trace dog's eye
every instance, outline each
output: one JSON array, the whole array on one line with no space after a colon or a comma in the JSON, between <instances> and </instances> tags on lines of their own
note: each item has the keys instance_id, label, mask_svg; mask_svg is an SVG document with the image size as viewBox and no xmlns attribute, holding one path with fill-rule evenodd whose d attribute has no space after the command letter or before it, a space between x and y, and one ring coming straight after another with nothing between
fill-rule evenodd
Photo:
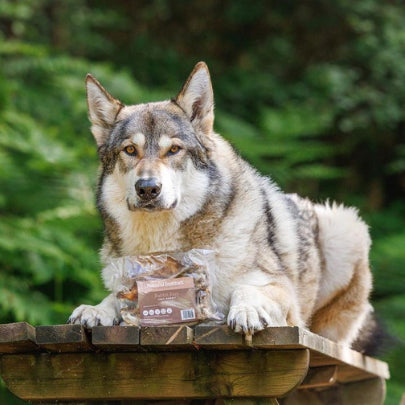
<instances>
[{"instance_id":1,"label":"dog's eye","mask_svg":"<svg viewBox=\"0 0 405 405\"><path fill-rule=\"evenodd\" d=\"M124 148L125 153L131 156L137 155L136 154L136 149L133 145L129 145Z\"/></svg>"},{"instance_id":2,"label":"dog's eye","mask_svg":"<svg viewBox=\"0 0 405 405\"><path fill-rule=\"evenodd\" d=\"M173 145L168 152L168 155L173 155L179 152L181 148L178 146L177 145Z\"/></svg>"}]
</instances>

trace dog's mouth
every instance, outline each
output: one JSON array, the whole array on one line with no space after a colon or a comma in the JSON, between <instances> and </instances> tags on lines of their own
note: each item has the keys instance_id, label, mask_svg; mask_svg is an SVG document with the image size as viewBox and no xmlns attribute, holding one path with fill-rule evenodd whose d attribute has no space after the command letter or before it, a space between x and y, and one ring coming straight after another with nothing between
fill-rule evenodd
<instances>
[{"instance_id":1,"label":"dog's mouth","mask_svg":"<svg viewBox=\"0 0 405 405\"><path fill-rule=\"evenodd\" d=\"M172 210L176 207L178 203L177 198L170 206L166 206L162 205L160 201L151 201L143 203L136 203L138 204L130 203L128 199L127 201L127 206L130 211L139 211L152 212L167 211Z\"/></svg>"}]
</instances>

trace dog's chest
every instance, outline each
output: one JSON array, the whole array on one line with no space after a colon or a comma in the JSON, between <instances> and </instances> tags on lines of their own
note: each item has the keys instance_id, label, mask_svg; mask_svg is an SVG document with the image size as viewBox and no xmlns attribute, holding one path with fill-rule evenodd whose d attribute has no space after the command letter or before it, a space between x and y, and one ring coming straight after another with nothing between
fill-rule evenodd
<instances>
[{"instance_id":1,"label":"dog's chest","mask_svg":"<svg viewBox=\"0 0 405 405\"><path fill-rule=\"evenodd\" d=\"M165 213L160 214L144 216L134 214L127 217L125 221L121 221L118 225L119 229L121 244L121 252L123 255L144 254L155 252L181 250L179 230L179 225L172 216Z\"/></svg>"}]
</instances>

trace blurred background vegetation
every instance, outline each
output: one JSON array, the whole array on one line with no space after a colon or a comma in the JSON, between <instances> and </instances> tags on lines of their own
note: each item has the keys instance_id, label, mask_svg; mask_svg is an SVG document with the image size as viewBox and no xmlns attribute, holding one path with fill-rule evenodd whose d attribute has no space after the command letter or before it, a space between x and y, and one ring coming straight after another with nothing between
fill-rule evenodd
<instances>
[{"instance_id":1,"label":"blurred background vegetation","mask_svg":"<svg viewBox=\"0 0 405 405\"><path fill-rule=\"evenodd\" d=\"M216 98L216 129L234 144L248 160L263 172L272 176L285 190L302 194L320 202L329 198L357 207L369 224L373 240L371 259L375 282L373 302L391 334L398 338L398 343L384 358L390 363L392 378L389 384L387 404L397 405L405 386L404 338L405 330L405 7L402 1L386 0L315 0L310 2L250 0L199 1L173 0L64 0L1 0L0 9L0 322L27 321L33 324L64 323L74 307L82 303L95 303L105 295L99 275L98 251L102 238L102 226L94 205L94 191L98 161L87 118L84 84L85 73L92 72L111 93L127 104L173 97L197 61L205 60L210 67ZM20 404L3 387L0 391L0 404Z\"/></svg>"}]
</instances>

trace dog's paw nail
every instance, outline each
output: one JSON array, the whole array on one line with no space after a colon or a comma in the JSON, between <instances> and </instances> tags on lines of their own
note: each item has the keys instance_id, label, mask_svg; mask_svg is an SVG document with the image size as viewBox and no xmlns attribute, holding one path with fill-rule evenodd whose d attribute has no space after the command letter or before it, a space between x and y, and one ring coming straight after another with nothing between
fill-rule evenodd
<instances>
[{"instance_id":1,"label":"dog's paw nail","mask_svg":"<svg viewBox=\"0 0 405 405\"><path fill-rule=\"evenodd\" d=\"M67 324L72 324L72 325L77 323L77 318L75 317L70 317L67 322Z\"/></svg>"}]
</instances>

